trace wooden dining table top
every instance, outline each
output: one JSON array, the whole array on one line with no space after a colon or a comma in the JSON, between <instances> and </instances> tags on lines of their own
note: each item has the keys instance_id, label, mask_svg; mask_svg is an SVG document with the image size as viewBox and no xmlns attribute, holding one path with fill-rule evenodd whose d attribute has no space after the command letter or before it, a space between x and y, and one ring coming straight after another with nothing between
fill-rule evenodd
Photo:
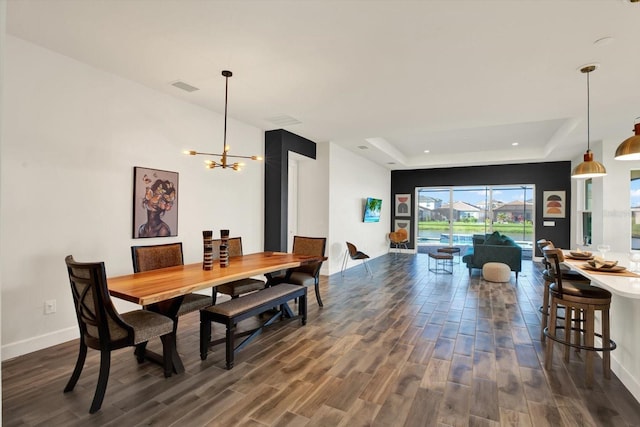
<instances>
[{"instance_id":1,"label":"wooden dining table top","mask_svg":"<svg viewBox=\"0 0 640 427\"><path fill-rule=\"evenodd\" d=\"M229 258L229 266L222 268L217 261L211 270L204 270L201 263L189 264L107 278L110 295L141 305L148 305L164 301L200 290L216 286L237 280L265 274L280 270L298 267L304 264L321 261L326 257L312 256L278 252L262 252Z\"/></svg>"}]
</instances>

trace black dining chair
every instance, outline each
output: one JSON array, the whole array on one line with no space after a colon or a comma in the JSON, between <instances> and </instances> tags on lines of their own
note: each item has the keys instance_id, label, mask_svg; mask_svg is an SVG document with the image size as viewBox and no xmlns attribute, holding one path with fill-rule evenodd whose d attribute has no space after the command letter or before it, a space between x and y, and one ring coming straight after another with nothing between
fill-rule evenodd
<instances>
[{"instance_id":1,"label":"black dining chair","mask_svg":"<svg viewBox=\"0 0 640 427\"><path fill-rule=\"evenodd\" d=\"M285 282L303 286L314 286L317 302L320 307L324 307L319 290L319 274L323 261L306 264L289 270L280 274L271 275L269 281L269 285ZM326 245L326 238L322 237L316 237L294 236L293 245L293 253L299 255L324 256Z\"/></svg>"},{"instance_id":2,"label":"black dining chair","mask_svg":"<svg viewBox=\"0 0 640 427\"><path fill-rule=\"evenodd\" d=\"M176 243L142 246L131 246L133 269L134 273L147 271L176 266L183 265L183 253L181 241ZM179 316L193 312L198 311L215 303L215 299L209 296L195 293L189 293L184 296L174 320L174 332L177 331L178 320ZM215 290L211 293L215 296Z\"/></svg>"},{"instance_id":3,"label":"black dining chair","mask_svg":"<svg viewBox=\"0 0 640 427\"><path fill-rule=\"evenodd\" d=\"M220 285L213 289L213 304L215 304L217 300L217 293L221 293L229 296L233 299L237 298L242 295L259 290L264 289L266 285L265 281L259 279L249 278L245 278ZM241 237L232 237L234 238L229 238L227 244L229 257L242 256L243 254ZM213 239L214 249L214 258L219 258L219 248L221 243L221 239Z\"/></svg>"},{"instance_id":4,"label":"black dining chair","mask_svg":"<svg viewBox=\"0 0 640 427\"><path fill-rule=\"evenodd\" d=\"M153 338L159 337L163 345L163 359L164 377L172 376L172 360L174 339L172 319L157 313L146 310L137 310L120 314L114 308L108 290L104 262L82 263L76 262L70 254L65 258L80 332L80 348L75 368L64 390L65 393L73 390L81 374L85 361L88 348L99 350L101 354L98 380L93 400L89 412L94 413L100 409L105 395L110 369L110 357L112 351L129 346L136 346L146 342Z\"/></svg>"}]
</instances>

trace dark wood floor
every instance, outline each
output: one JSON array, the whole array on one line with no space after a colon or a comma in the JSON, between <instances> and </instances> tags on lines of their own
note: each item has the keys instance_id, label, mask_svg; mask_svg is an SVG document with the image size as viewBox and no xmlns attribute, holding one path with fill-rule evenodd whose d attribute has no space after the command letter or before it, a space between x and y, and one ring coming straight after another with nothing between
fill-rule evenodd
<instances>
[{"instance_id":1,"label":"dark wood floor","mask_svg":"<svg viewBox=\"0 0 640 427\"><path fill-rule=\"evenodd\" d=\"M115 352L107 392L101 412L89 416L88 411L97 380L98 352L90 350L85 369L73 393L61 393L76 361L77 341L66 343L5 362L2 366L3 425L8 426L174 425L187 426L213 425L280 426L508 426L514 425L531 426L640 426L640 405L616 378L604 381L597 363L596 383L591 390L584 387L583 364L575 358L567 366L558 357L551 372L542 369L543 348L539 340L541 285L537 266L526 260L518 283L491 283L483 281L477 271L470 279L464 266L456 266L454 275L437 275L428 271L426 254L382 256L371 263L376 278L370 279L357 264L345 274L322 279L321 286L325 307L318 308L311 291L309 322L302 328L298 322L284 322L262 335L239 354L231 372L224 369L223 347L217 347L204 363L198 355L198 314L182 317L177 342L187 371L164 380L160 366L146 363L138 366L130 349ZM217 334L223 333L219 325L214 325Z\"/></svg>"}]
</instances>

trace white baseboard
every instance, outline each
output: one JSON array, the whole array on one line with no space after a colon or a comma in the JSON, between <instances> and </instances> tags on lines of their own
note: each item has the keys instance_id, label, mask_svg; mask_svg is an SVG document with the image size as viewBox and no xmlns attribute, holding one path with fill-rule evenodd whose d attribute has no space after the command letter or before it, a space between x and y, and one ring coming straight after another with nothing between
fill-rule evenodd
<instances>
[{"instance_id":1,"label":"white baseboard","mask_svg":"<svg viewBox=\"0 0 640 427\"><path fill-rule=\"evenodd\" d=\"M79 331L77 326L72 327L53 332L24 340L12 343L2 346L1 356L3 361L7 360L26 354L49 347L68 341L79 338Z\"/></svg>"},{"instance_id":2,"label":"white baseboard","mask_svg":"<svg viewBox=\"0 0 640 427\"><path fill-rule=\"evenodd\" d=\"M610 357L611 361L611 370L618 378L634 397L640 403L640 381L636 378L617 360L615 351L611 351ZM602 347L602 339L596 336L593 344L597 347ZM597 353L602 357L602 351Z\"/></svg>"},{"instance_id":3,"label":"white baseboard","mask_svg":"<svg viewBox=\"0 0 640 427\"><path fill-rule=\"evenodd\" d=\"M640 403L640 383L637 378L633 377L618 361L615 357L615 352L611 352L611 369L634 397Z\"/></svg>"}]
</instances>

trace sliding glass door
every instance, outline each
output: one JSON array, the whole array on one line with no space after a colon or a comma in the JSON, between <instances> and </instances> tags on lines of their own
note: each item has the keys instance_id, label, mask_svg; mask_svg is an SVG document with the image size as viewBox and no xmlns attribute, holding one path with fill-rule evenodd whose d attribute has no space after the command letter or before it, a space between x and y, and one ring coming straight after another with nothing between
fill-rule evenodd
<instances>
[{"instance_id":1,"label":"sliding glass door","mask_svg":"<svg viewBox=\"0 0 640 427\"><path fill-rule=\"evenodd\" d=\"M460 246L471 245L474 233L482 235L498 231L512 238L526 250L531 250L535 238L533 229L535 208L534 203L534 185L510 186L483 186L422 188L418 190L418 245L429 246L455 245Z\"/></svg>"}]
</instances>

